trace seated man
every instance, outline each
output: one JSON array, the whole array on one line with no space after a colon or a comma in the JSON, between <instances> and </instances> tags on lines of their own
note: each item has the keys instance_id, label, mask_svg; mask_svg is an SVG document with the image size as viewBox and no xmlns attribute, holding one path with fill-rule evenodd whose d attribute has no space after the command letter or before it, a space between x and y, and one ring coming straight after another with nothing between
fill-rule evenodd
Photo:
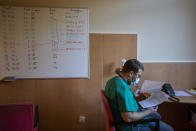
<instances>
[{"instance_id":1,"label":"seated man","mask_svg":"<svg viewBox=\"0 0 196 131\"><path fill-rule=\"evenodd\" d=\"M112 78L107 82L104 93L108 100L112 110L115 122L116 121L122 121L129 122L139 120L144 118L144 119L152 117L158 117L159 118L157 111L158 107L151 108L144 110L140 110L136 101L133 94L132 90L129 86L129 85L134 86L138 83L142 73L144 70L142 63L135 59L129 59L124 65L122 69L118 74L119 75ZM137 131L135 130L142 131L149 131L155 127L155 122L150 122L146 124L140 124L136 127L128 126L118 126L116 130L119 131L133 131L131 130ZM173 128L167 124L161 121L160 122L160 131L173 131Z\"/></svg>"}]
</instances>

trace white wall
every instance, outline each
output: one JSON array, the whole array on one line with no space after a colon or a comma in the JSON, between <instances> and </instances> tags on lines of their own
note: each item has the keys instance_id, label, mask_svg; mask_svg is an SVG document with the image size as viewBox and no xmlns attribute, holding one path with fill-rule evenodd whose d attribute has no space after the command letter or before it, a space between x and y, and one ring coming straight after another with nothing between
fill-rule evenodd
<instances>
[{"instance_id":1,"label":"white wall","mask_svg":"<svg viewBox=\"0 0 196 131\"><path fill-rule=\"evenodd\" d=\"M90 33L138 33L138 59L144 62L196 62L196 0L33 0L29 1L25 0L11 0L10 5L26 6L57 7L88 7L90 10ZM6 0L0 0L0 4L8 4Z\"/></svg>"},{"instance_id":2,"label":"white wall","mask_svg":"<svg viewBox=\"0 0 196 131\"><path fill-rule=\"evenodd\" d=\"M91 32L104 32L127 33L138 33L138 59L144 62L163 62L196 61L196 0L131 0L121 0L117 1L112 1L104 2L94 10L97 13L91 16ZM92 21L92 17L94 18Z\"/></svg>"}]
</instances>

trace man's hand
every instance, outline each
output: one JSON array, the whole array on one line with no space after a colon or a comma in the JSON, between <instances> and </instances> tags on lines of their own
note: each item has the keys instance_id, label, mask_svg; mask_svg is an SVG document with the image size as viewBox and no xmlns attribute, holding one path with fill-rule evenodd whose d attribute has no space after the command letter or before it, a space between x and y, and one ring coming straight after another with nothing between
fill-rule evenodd
<instances>
[{"instance_id":1,"label":"man's hand","mask_svg":"<svg viewBox=\"0 0 196 131\"><path fill-rule=\"evenodd\" d=\"M140 89L136 89L134 92L134 96L137 97L140 95L141 91Z\"/></svg>"},{"instance_id":2,"label":"man's hand","mask_svg":"<svg viewBox=\"0 0 196 131\"><path fill-rule=\"evenodd\" d=\"M150 115L152 115L156 113L158 109L158 106L154 106L156 107L148 108L149 112L150 110Z\"/></svg>"},{"instance_id":3,"label":"man's hand","mask_svg":"<svg viewBox=\"0 0 196 131\"><path fill-rule=\"evenodd\" d=\"M134 93L136 101L138 102L146 99L150 97L152 95L149 93L145 92L141 92L141 90L136 90Z\"/></svg>"},{"instance_id":4,"label":"man's hand","mask_svg":"<svg viewBox=\"0 0 196 131\"><path fill-rule=\"evenodd\" d=\"M122 112L121 115L122 119L126 122L129 122L138 120L142 119L147 116L155 114L157 111L158 107L157 106L155 107L149 108L143 111L139 112Z\"/></svg>"}]
</instances>

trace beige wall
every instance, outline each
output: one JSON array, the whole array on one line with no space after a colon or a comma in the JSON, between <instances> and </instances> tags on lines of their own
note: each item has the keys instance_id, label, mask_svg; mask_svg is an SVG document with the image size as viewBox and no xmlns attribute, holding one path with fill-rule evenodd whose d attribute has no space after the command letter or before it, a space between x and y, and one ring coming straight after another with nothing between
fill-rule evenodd
<instances>
[{"instance_id":1,"label":"beige wall","mask_svg":"<svg viewBox=\"0 0 196 131\"><path fill-rule=\"evenodd\" d=\"M123 58L136 58L137 50L137 34L126 35L128 34L115 35L107 34L90 34L90 79L42 79L22 80L18 80L14 82L6 83L0 82L0 104L15 103L31 102L35 104L35 105L39 105L40 131L104 131L104 115L103 108L100 96L100 89L103 89L106 80L110 77L114 75L115 68L120 66L119 61ZM83 124L79 123L79 118L80 114L86 116L86 123Z\"/></svg>"},{"instance_id":2,"label":"beige wall","mask_svg":"<svg viewBox=\"0 0 196 131\"><path fill-rule=\"evenodd\" d=\"M36 104L40 105L40 129L44 131L80 130L99 131L104 130L104 121L103 108L100 100L99 93L100 88L103 88L105 81L112 75L107 72L107 67L111 65L114 69L118 64L123 56L123 50L126 49L125 53L126 58L136 57L136 52L138 57L138 58L144 62L154 62L161 61L165 62L186 61L196 61L196 51L195 36L196 32L195 25L196 19L194 6L196 5L195 0L54 0L0 0L0 5L32 6L39 7L87 7L90 11L90 32L105 33L133 33L137 34L138 42L138 49L136 44L133 48L125 45L124 49L121 45L121 51L119 55L110 51L110 47L113 47L112 43L113 38L107 37L106 41L110 46L106 46L99 43L104 43L104 37L101 35L96 35L92 34L90 43L91 49L90 61L91 63L91 76L90 80L82 79L68 79L46 80L25 80L17 81L13 83L5 84L0 83L0 103L9 103L25 101L31 101ZM144 79L153 79L167 81L172 83L176 89L179 89L195 87L196 82L193 76L195 73L195 63L187 63L182 65L181 63L171 64L151 64L145 64ZM78 115L83 115L87 116L87 124L78 124ZM113 36L128 44L130 40L126 38ZM109 58L113 58L116 64L107 63ZM134 56L126 51L129 47L133 50ZM107 50L111 53L103 58L104 53L108 53ZM113 48L118 54L118 48ZM116 57L111 57L113 53ZM183 83L183 87L179 85ZM186 79L184 84L184 79Z\"/></svg>"},{"instance_id":3,"label":"beige wall","mask_svg":"<svg viewBox=\"0 0 196 131\"><path fill-rule=\"evenodd\" d=\"M196 1L194 0L0 0L0 4L9 5L25 6L46 7L86 7L90 9L90 33L111 33L138 34L138 52L137 56L141 61L146 62L196 62L196 36L195 38L196 30Z\"/></svg>"}]
</instances>

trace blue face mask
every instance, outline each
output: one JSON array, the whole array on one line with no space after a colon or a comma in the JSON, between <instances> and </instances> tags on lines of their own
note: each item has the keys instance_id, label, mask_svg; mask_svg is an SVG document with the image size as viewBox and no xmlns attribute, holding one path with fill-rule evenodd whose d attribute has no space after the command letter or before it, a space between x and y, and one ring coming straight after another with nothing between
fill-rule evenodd
<instances>
[{"instance_id":1,"label":"blue face mask","mask_svg":"<svg viewBox=\"0 0 196 131\"><path fill-rule=\"evenodd\" d=\"M131 81L130 79L129 85L135 86L139 83L140 79L141 78L136 78L135 81Z\"/></svg>"},{"instance_id":2,"label":"blue face mask","mask_svg":"<svg viewBox=\"0 0 196 131\"><path fill-rule=\"evenodd\" d=\"M130 78L130 79L127 80L123 79L123 77L119 74L120 77L129 85L135 86L139 83L141 75L137 78L135 78L135 76Z\"/></svg>"}]
</instances>

